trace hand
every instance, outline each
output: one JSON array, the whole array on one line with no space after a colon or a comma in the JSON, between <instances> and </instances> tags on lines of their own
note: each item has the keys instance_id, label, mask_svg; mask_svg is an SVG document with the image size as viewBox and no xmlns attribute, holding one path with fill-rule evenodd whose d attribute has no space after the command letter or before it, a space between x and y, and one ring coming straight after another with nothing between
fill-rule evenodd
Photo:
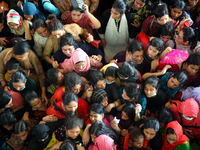
<instances>
[{"instance_id":1,"label":"hand","mask_svg":"<svg viewBox=\"0 0 200 150\"><path fill-rule=\"evenodd\" d=\"M52 65L54 68L58 68L59 66L58 62L56 61L55 60L52 64Z\"/></svg>"},{"instance_id":2,"label":"hand","mask_svg":"<svg viewBox=\"0 0 200 150\"><path fill-rule=\"evenodd\" d=\"M86 40L88 43L89 43L93 41L94 41L94 37L89 33L88 32L88 36Z\"/></svg>"},{"instance_id":3,"label":"hand","mask_svg":"<svg viewBox=\"0 0 200 150\"><path fill-rule=\"evenodd\" d=\"M170 103L171 102L167 102L165 105L165 107L171 109L172 107Z\"/></svg>"},{"instance_id":4,"label":"hand","mask_svg":"<svg viewBox=\"0 0 200 150\"><path fill-rule=\"evenodd\" d=\"M117 61L113 59L114 60L110 61L110 63L114 63L117 64Z\"/></svg>"},{"instance_id":5,"label":"hand","mask_svg":"<svg viewBox=\"0 0 200 150\"><path fill-rule=\"evenodd\" d=\"M134 26L137 27L138 27L142 24L138 21L136 20L132 23L130 24Z\"/></svg>"},{"instance_id":6,"label":"hand","mask_svg":"<svg viewBox=\"0 0 200 150\"><path fill-rule=\"evenodd\" d=\"M140 104L136 104L135 112L136 114L141 112L142 108Z\"/></svg>"},{"instance_id":7,"label":"hand","mask_svg":"<svg viewBox=\"0 0 200 150\"><path fill-rule=\"evenodd\" d=\"M163 75L166 73L169 68L171 68L171 66L170 65L166 65L161 72Z\"/></svg>"},{"instance_id":8,"label":"hand","mask_svg":"<svg viewBox=\"0 0 200 150\"><path fill-rule=\"evenodd\" d=\"M5 44L6 46L6 42L8 42L6 39L6 37L2 38L0 38L0 45L4 46Z\"/></svg>"},{"instance_id":9,"label":"hand","mask_svg":"<svg viewBox=\"0 0 200 150\"><path fill-rule=\"evenodd\" d=\"M172 49L171 47L167 47L164 51L165 54L169 53L173 50Z\"/></svg>"},{"instance_id":10,"label":"hand","mask_svg":"<svg viewBox=\"0 0 200 150\"><path fill-rule=\"evenodd\" d=\"M83 146L84 144L86 146L90 140L90 135L88 130L84 130L82 137Z\"/></svg>"},{"instance_id":11,"label":"hand","mask_svg":"<svg viewBox=\"0 0 200 150\"><path fill-rule=\"evenodd\" d=\"M55 115L54 117L54 113L53 115L48 115L44 117L43 117L42 121L47 122L54 122L58 120L58 119Z\"/></svg>"},{"instance_id":12,"label":"hand","mask_svg":"<svg viewBox=\"0 0 200 150\"><path fill-rule=\"evenodd\" d=\"M85 150L85 148L84 147L77 144L76 146L77 150Z\"/></svg>"},{"instance_id":13,"label":"hand","mask_svg":"<svg viewBox=\"0 0 200 150\"><path fill-rule=\"evenodd\" d=\"M117 123L115 123L117 122L113 120L110 122L110 126L115 130L118 130L119 128Z\"/></svg>"},{"instance_id":14,"label":"hand","mask_svg":"<svg viewBox=\"0 0 200 150\"><path fill-rule=\"evenodd\" d=\"M99 57L96 55L92 55L92 59L93 58L98 61L100 61Z\"/></svg>"},{"instance_id":15,"label":"hand","mask_svg":"<svg viewBox=\"0 0 200 150\"><path fill-rule=\"evenodd\" d=\"M200 52L200 45L197 45L195 48L197 52Z\"/></svg>"},{"instance_id":16,"label":"hand","mask_svg":"<svg viewBox=\"0 0 200 150\"><path fill-rule=\"evenodd\" d=\"M108 105L107 106L105 109L106 112L110 112L112 109L113 107L114 109L115 105L114 103L111 103Z\"/></svg>"},{"instance_id":17,"label":"hand","mask_svg":"<svg viewBox=\"0 0 200 150\"><path fill-rule=\"evenodd\" d=\"M194 138L192 131L188 129L184 128L183 129L183 133L189 137Z\"/></svg>"},{"instance_id":18,"label":"hand","mask_svg":"<svg viewBox=\"0 0 200 150\"><path fill-rule=\"evenodd\" d=\"M148 118L144 115L142 115L141 119L145 119Z\"/></svg>"},{"instance_id":19,"label":"hand","mask_svg":"<svg viewBox=\"0 0 200 150\"><path fill-rule=\"evenodd\" d=\"M29 21L28 20L24 20L23 23L23 24L25 28L29 28Z\"/></svg>"},{"instance_id":20,"label":"hand","mask_svg":"<svg viewBox=\"0 0 200 150\"><path fill-rule=\"evenodd\" d=\"M121 131L121 135L125 137L128 133L128 130L126 129L122 129Z\"/></svg>"},{"instance_id":21,"label":"hand","mask_svg":"<svg viewBox=\"0 0 200 150\"><path fill-rule=\"evenodd\" d=\"M11 90L9 86L5 86L4 89L4 91L9 92Z\"/></svg>"},{"instance_id":22,"label":"hand","mask_svg":"<svg viewBox=\"0 0 200 150\"><path fill-rule=\"evenodd\" d=\"M46 122L44 121L40 121L39 124L46 124Z\"/></svg>"},{"instance_id":23,"label":"hand","mask_svg":"<svg viewBox=\"0 0 200 150\"><path fill-rule=\"evenodd\" d=\"M88 6L86 4L82 4L82 8L86 11L84 12L87 13L89 12Z\"/></svg>"},{"instance_id":24,"label":"hand","mask_svg":"<svg viewBox=\"0 0 200 150\"><path fill-rule=\"evenodd\" d=\"M29 113L27 112L25 112L22 118L22 120L27 121L29 121Z\"/></svg>"},{"instance_id":25,"label":"hand","mask_svg":"<svg viewBox=\"0 0 200 150\"><path fill-rule=\"evenodd\" d=\"M150 41L156 38L157 37L153 37L153 36L149 38L149 42Z\"/></svg>"},{"instance_id":26,"label":"hand","mask_svg":"<svg viewBox=\"0 0 200 150\"><path fill-rule=\"evenodd\" d=\"M46 101L45 102L46 105L49 101L48 98L47 98L45 93L42 92L42 101Z\"/></svg>"}]
</instances>

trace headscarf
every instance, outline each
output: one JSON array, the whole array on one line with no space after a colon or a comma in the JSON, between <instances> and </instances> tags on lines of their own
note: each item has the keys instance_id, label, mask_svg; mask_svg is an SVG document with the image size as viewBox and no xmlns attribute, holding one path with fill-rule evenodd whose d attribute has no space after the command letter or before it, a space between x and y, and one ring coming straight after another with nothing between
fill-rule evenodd
<instances>
[{"instance_id":1,"label":"headscarf","mask_svg":"<svg viewBox=\"0 0 200 150\"><path fill-rule=\"evenodd\" d=\"M102 134L103 135L99 135L95 140L94 143L95 144L90 147L89 146L89 150L111 150L113 148L113 150L116 150L117 149L117 145L115 145L113 146L114 140L110 137L106 135Z\"/></svg>"},{"instance_id":2,"label":"headscarf","mask_svg":"<svg viewBox=\"0 0 200 150\"><path fill-rule=\"evenodd\" d=\"M168 124L166 127L165 133L164 135L164 139L163 143L162 150L171 150L175 149L178 145L183 143L184 142L189 141L188 137L185 135L183 135L183 130L181 125L176 121L173 121L169 123ZM177 137L177 141L175 143L169 144L168 144L166 136L167 136L166 133L166 132L168 128L172 128L175 132Z\"/></svg>"},{"instance_id":3,"label":"headscarf","mask_svg":"<svg viewBox=\"0 0 200 150\"><path fill-rule=\"evenodd\" d=\"M73 53L70 59L70 62L71 66L76 73L83 72L87 72L89 70L90 66L90 61L89 57L82 49L78 48L73 52ZM85 66L84 69L80 70L77 69L75 65L77 63L81 61L84 61L85 62Z\"/></svg>"},{"instance_id":4,"label":"headscarf","mask_svg":"<svg viewBox=\"0 0 200 150\"><path fill-rule=\"evenodd\" d=\"M95 88L93 91L92 97L91 98L92 102L96 102L100 103L107 95L106 91L100 88Z\"/></svg>"},{"instance_id":5,"label":"headscarf","mask_svg":"<svg viewBox=\"0 0 200 150\"><path fill-rule=\"evenodd\" d=\"M7 23L11 31L11 33L18 34L18 35L22 35L25 31L25 29L23 25L23 20L21 16L20 16L18 12L17 12L13 9L12 9L8 12L7 17ZM15 29L10 28L9 24L10 22L14 23L18 25L19 25L19 29L17 30L13 30Z\"/></svg>"}]
</instances>

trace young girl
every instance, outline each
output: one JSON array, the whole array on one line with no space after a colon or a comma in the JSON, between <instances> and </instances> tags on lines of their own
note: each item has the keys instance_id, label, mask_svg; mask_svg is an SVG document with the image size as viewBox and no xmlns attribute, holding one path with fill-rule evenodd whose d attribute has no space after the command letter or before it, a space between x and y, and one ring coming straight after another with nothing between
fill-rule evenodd
<instances>
[{"instance_id":1,"label":"young girl","mask_svg":"<svg viewBox=\"0 0 200 150\"><path fill-rule=\"evenodd\" d=\"M129 134L127 134L124 140L123 150L142 150L142 149L144 142L144 134L141 129L136 126L132 126L131 128L130 126L129 132L130 130Z\"/></svg>"},{"instance_id":2,"label":"young girl","mask_svg":"<svg viewBox=\"0 0 200 150\"><path fill-rule=\"evenodd\" d=\"M160 111L167 101L167 98L165 93L161 90L160 91L159 84L159 79L155 76L149 76L144 82L144 90L142 95L140 96L138 101L147 101L146 110L146 111L145 115L149 116L151 112L154 115L156 115L158 111Z\"/></svg>"},{"instance_id":3,"label":"young girl","mask_svg":"<svg viewBox=\"0 0 200 150\"><path fill-rule=\"evenodd\" d=\"M72 116L68 116L66 120L65 121L64 125L59 128L54 132L50 141L45 149L45 150L49 148L53 149L57 148L58 149L62 143L62 141L63 141L67 138L71 139L74 143L78 144L82 143L82 137L81 137L83 132L81 130L84 124L84 122L83 120L78 118L77 116L73 115Z\"/></svg>"},{"instance_id":4,"label":"young girl","mask_svg":"<svg viewBox=\"0 0 200 150\"><path fill-rule=\"evenodd\" d=\"M174 150L179 149L190 150L191 148L190 149L189 138L185 135L183 135L183 130L181 125L176 121L173 121L167 124L164 136L164 142L163 140L162 150Z\"/></svg>"},{"instance_id":5,"label":"young girl","mask_svg":"<svg viewBox=\"0 0 200 150\"><path fill-rule=\"evenodd\" d=\"M167 6L165 3L160 3L155 7L154 14L154 15L148 17L143 21L142 28L142 32L143 32L148 35L151 36L155 36L159 29L161 25L163 25L167 23L168 22L170 22L175 23L173 22L175 21L170 18L169 17Z\"/></svg>"},{"instance_id":6,"label":"young girl","mask_svg":"<svg viewBox=\"0 0 200 150\"><path fill-rule=\"evenodd\" d=\"M37 86L34 80L28 77L26 77L26 72L23 70L21 69L19 70L13 74L10 82L9 83L10 90L12 90L19 93L23 96L24 96L24 94L28 91L37 91Z\"/></svg>"}]
</instances>

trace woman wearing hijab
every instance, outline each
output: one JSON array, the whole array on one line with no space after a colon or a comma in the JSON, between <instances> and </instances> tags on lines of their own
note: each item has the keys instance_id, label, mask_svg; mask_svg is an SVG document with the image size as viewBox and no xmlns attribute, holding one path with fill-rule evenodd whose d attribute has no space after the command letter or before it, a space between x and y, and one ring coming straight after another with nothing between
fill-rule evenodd
<instances>
[{"instance_id":1,"label":"woman wearing hijab","mask_svg":"<svg viewBox=\"0 0 200 150\"><path fill-rule=\"evenodd\" d=\"M164 135L164 139L162 147L162 150L177 150L179 149L190 150L189 138L185 135L183 135L182 127L177 121L173 121L169 123L168 124L166 127L165 133Z\"/></svg>"}]
</instances>

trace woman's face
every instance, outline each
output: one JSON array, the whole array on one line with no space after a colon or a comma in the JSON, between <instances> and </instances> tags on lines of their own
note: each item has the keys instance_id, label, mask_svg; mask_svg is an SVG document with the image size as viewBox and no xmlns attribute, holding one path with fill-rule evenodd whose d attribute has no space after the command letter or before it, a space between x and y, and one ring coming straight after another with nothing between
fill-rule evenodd
<instances>
[{"instance_id":1,"label":"woman's face","mask_svg":"<svg viewBox=\"0 0 200 150\"><path fill-rule=\"evenodd\" d=\"M74 92L77 96L78 95L81 89L81 84L76 84L70 91Z\"/></svg>"},{"instance_id":2,"label":"woman's face","mask_svg":"<svg viewBox=\"0 0 200 150\"><path fill-rule=\"evenodd\" d=\"M121 113L121 119L126 120L130 119L129 118L125 112L123 110Z\"/></svg>"},{"instance_id":3,"label":"woman's face","mask_svg":"<svg viewBox=\"0 0 200 150\"><path fill-rule=\"evenodd\" d=\"M71 16L73 21L76 22L80 21L82 17L82 13L80 11L76 11L75 10L71 11Z\"/></svg>"},{"instance_id":4,"label":"woman's face","mask_svg":"<svg viewBox=\"0 0 200 150\"><path fill-rule=\"evenodd\" d=\"M200 68L200 66L199 65L195 65L191 64L189 65L187 65L186 70L189 75L196 75Z\"/></svg>"},{"instance_id":5,"label":"woman's face","mask_svg":"<svg viewBox=\"0 0 200 150\"><path fill-rule=\"evenodd\" d=\"M169 144L173 144L173 143L177 142L177 136L174 134L167 134L166 137Z\"/></svg>"},{"instance_id":6,"label":"woman's face","mask_svg":"<svg viewBox=\"0 0 200 150\"><path fill-rule=\"evenodd\" d=\"M147 140L150 140L154 138L156 134L155 130L152 128L148 128L143 130L145 136Z\"/></svg>"},{"instance_id":7,"label":"woman's face","mask_svg":"<svg viewBox=\"0 0 200 150\"><path fill-rule=\"evenodd\" d=\"M17 91L21 91L24 87L26 83L26 80L23 84L22 80L21 82L12 82L13 86Z\"/></svg>"},{"instance_id":8,"label":"woman's face","mask_svg":"<svg viewBox=\"0 0 200 150\"><path fill-rule=\"evenodd\" d=\"M183 12L182 11L180 8L171 8L171 15L172 19L176 19L175 20L181 16Z\"/></svg>"},{"instance_id":9,"label":"woman's face","mask_svg":"<svg viewBox=\"0 0 200 150\"><path fill-rule=\"evenodd\" d=\"M98 88L105 89L106 85L106 80L104 78L103 80L99 80L96 84L95 86Z\"/></svg>"},{"instance_id":10,"label":"woman's face","mask_svg":"<svg viewBox=\"0 0 200 150\"><path fill-rule=\"evenodd\" d=\"M75 128L67 130L66 128L66 134L67 136L73 138L71 139L76 139L77 137L80 133L80 127L75 127Z\"/></svg>"},{"instance_id":11,"label":"woman's face","mask_svg":"<svg viewBox=\"0 0 200 150\"><path fill-rule=\"evenodd\" d=\"M160 37L164 42L165 43L171 39L172 37L168 35L166 36L164 36L160 35Z\"/></svg>"},{"instance_id":12,"label":"woman's face","mask_svg":"<svg viewBox=\"0 0 200 150\"><path fill-rule=\"evenodd\" d=\"M95 134L90 134L92 142L94 142L97 137L98 136L93 135Z\"/></svg>"},{"instance_id":13,"label":"woman's face","mask_svg":"<svg viewBox=\"0 0 200 150\"><path fill-rule=\"evenodd\" d=\"M43 37L49 37L50 33L46 27L38 27L40 28L36 29L36 31L38 34L39 35Z\"/></svg>"},{"instance_id":14,"label":"woman's face","mask_svg":"<svg viewBox=\"0 0 200 150\"><path fill-rule=\"evenodd\" d=\"M177 37L176 38L177 42L181 45L183 45L187 46L189 42L188 41L184 41L183 39L184 35L183 36L183 31L180 31Z\"/></svg>"},{"instance_id":15,"label":"woman's face","mask_svg":"<svg viewBox=\"0 0 200 150\"><path fill-rule=\"evenodd\" d=\"M90 111L90 119L92 123L92 124L96 122L97 121L102 121L104 117L104 114L102 114L102 115L97 113L93 111Z\"/></svg>"},{"instance_id":16,"label":"woman's face","mask_svg":"<svg viewBox=\"0 0 200 150\"><path fill-rule=\"evenodd\" d=\"M150 45L148 49L147 54L150 58L152 58L156 57L159 53L159 51L154 47Z\"/></svg>"},{"instance_id":17,"label":"woman's face","mask_svg":"<svg viewBox=\"0 0 200 150\"><path fill-rule=\"evenodd\" d=\"M188 5L191 7L195 7L197 4L199 0L188 0Z\"/></svg>"},{"instance_id":18,"label":"woman's face","mask_svg":"<svg viewBox=\"0 0 200 150\"><path fill-rule=\"evenodd\" d=\"M131 58L133 59L136 64L140 64L143 58L143 54L144 52L142 49L141 51L137 51L134 53L133 54L129 53Z\"/></svg>"},{"instance_id":19,"label":"woman's face","mask_svg":"<svg viewBox=\"0 0 200 150\"><path fill-rule=\"evenodd\" d=\"M180 83L176 78L170 77L170 78L167 83L167 87L170 88L175 88L179 86L180 84Z\"/></svg>"},{"instance_id":20,"label":"woman's face","mask_svg":"<svg viewBox=\"0 0 200 150\"><path fill-rule=\"evenodd\" d=\"M25 53L21 55L15 55L15 59L20 62L22 62L26 60L28 58L29 52Z\"/></svg>"},{"instance_id":21,"label":"woman's face","mask_svg":"<svg viewBox=\"0 0 200 150\"><path fill-rule=\"evenodd\" d=\"M58 75L57 84L59 84L63 83L64 79L64 75L60 72L58 72Z\"/></svg>"},{"instance_id":22,"label":"woman's face","mask_svg":"<svg viewBox=\"0 0 200 150\"><path fill-rule=\"evenodd\" d=\"M58 39L62 36L64 35L64 31L62 30L55 30L57 31L52 31L51 33L54 37Z\"/></svg>"},{"instance_id":23,"label":"woman's face","mask_svg":"<svg viewBox=\"0 0 200 150\"><path fill-rule=\"evenodd\" d=\"M5 108L11 108L13 106L12 99L12 97L7 105L5 105Z\"/></svg>"},{"instance_id":24,"label":"woman's face","mask_svg":"<svg viewBox=\"0 0 200 150\"><path fill-rule=\"evenodd\" d=\"M144 139L145 138L141 138L140 140L133 142L132 142L130 138L129 142L131 143L132 147L137 148L139 149L143 147Z\"/></svg>"},{"instance_id":25,"label":"woman's face","mask_svg":"<svg viewBox=\"0 0 200 150\"><path fill-rule=\"evenodd\" d=\"M104 98L100 103L105 107L108 105L108 97L107 96L105 97Z\"/></svg>"},{"instance_id":26,"label":"woman's face","mask_svg":"<svg viewBox=\"0 0 200 150\"><path fill-rule=\"evenodd\" d=\"M150 84L146 84L144 88L144 90L146 97L150 98L153 94L157 93L157 91L155 87L154 87Z\"/></svg>"},{"instance_id":27,"label":"woman's face","mask_svg":"<svg viewBox=\"0 0 200 150\"><path fill-rule=\"evenodd\" d=\"M75 66L79 71L83 70L85 68L86 64L86 62L84 61L82 61L77 63L76 62Z\"/></svg>"},{"instance_id":28,"label":"woman's face","mask_svg":"<svg viewBox=\"0 0 200 150\"><path fill-rule=\"evenodd\" d=\"M75 51L75 47L74 46L66 45L62 47L62 51L67 57L71 57L74 51Z\"/></svg>"},{"instance_id":29,"label":"woman's face","mask_svg":"<svg viewBox=\"0 0 200 150\"><path fill-rule=\"evenodd\" d=\"M122 98L126 100L130 100L131 98L127 96L125 89L123 89L123 91Z\"/></svg>"},{"instance_id":30,"label":"woman's face","mask_svg":"<svg viewBox=\"0 0 200 150\"><path fill-rule=\"evenodd\" d=\"M113 82L116 78L115 77L107 76L105 77L106 79L109 83Z\"/></svg>"},{"instance_id":31,"label":"woman's face","mask_svg":"<svg viewBox=\"0 0 200 150\"><path fill-rule=\"evenodd\" d=\"M1 33L4 27L4 22L3 20L1 24L0 22L0 31Z\"/></svg>"},{"instance_id":32,"label":"woman's face","mask_svg":"<svg viewBox=\"0 0 200 150\"><path fill-rule=\"evenodd\" d=\"M133 6L135 10L139 10L140 8L144 7L145 3L139 0L134 0L134 5Z\"/></svg>"},{"instance_id":33,"label":"woman's face","mask_svg":"<svg viewBox=\"0 0 200 150\"><path fill-rule=\"evenodd\" d=\"M64 111L67 113L71 112L75 112L77 110L78 104L76 101L72 101L68 104L70 105L64 105Z\"/></svg>"},{"instance_id":34,"label":"woman's face","mask_svg":"<svg viewBox=\"0 0 200 150\"><path fill-rule=\"evenodd\" d=\"M8 24L10 28L14 30L18 30L20 25L12 22L9 22Z\"/></svg>"},{"instance_id":35,"label":"woman's face","mask_svg":"<svg viewBox=\"0 0 200 150\"><path fill-rule=\"evenodd\" d=\"M16 134L17 137L23 141L25 141L28 135L28 131L24 131L18 134Z\"/></svg>"},{"instance_id":36,"label":"woman's face","mask_svg":"<svg viewBox=\"0 0 200 150\"><path fill-rule=\"evenodd\" d=\"M162 16L161 18L157 18L157 22L161 25L163 25L167 23L169 18L169 16L167 15Z\"/></svg>"},{"instance_id":37,"label":"woman's face","mask_svg":"<svg viewBox=\"0 0 200 150\"><path fill-rule=\"evenodd\" d=\"M122 15L114 8L111 8L111 15L113 19L118 20L120 19Z\"/></svg>"},{"instance_id":38,"label":"woman's face","mask_svg":"<svg viewBox=\"0 0 200 150\"><path fill-rule=\"evenodd\" d=\"M24 18L29 21L31 21L32 20L34 16L32 15L24 15Z\"/></svg>"},{"instance_id":39,"label":"woman's face","mask_svg":"<svg viewBox=\"0 0 200 150\"><path fill-rule=\"evenodd\" d=\"M42 102L40 98L36 98L30 101L30 103L31 107L35 110L39 110L42 106Z\"/></svg>"}]
</instances>

